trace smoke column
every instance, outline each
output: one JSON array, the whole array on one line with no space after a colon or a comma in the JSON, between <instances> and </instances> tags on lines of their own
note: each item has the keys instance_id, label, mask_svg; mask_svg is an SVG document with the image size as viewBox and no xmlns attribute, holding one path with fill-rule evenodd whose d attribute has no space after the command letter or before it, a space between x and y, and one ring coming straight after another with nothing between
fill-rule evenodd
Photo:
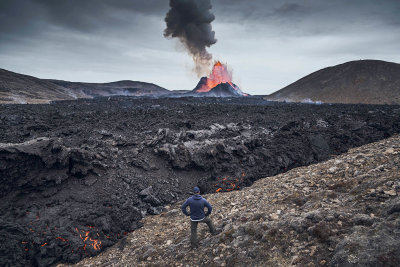
<instances>
[{"instance_id":1,"label":"smoke column","mask_svg":"<svg viewBox=\"0 0 400 267\"><path fill-rule=\"evenodd\" d=\"M192 56L195 63L195 71L199 76L208 70L211 62L212 56L206 49L217 42L215 38L215 33L212 29L211 22L216 18L210 11L212 7L210 0L170 0L170 9L166 16L165 20L167 27L164 32L164 36L168 38L179 38L181 43L183 44Z\"/></svg>"}]
</instances>

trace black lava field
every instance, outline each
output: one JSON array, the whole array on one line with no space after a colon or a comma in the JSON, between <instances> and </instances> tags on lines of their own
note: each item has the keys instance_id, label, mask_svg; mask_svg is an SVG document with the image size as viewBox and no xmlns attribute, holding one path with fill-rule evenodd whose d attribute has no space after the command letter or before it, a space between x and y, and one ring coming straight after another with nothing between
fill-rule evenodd
<instances>
[{"instance_id":1,"label":"black lava field","mask_svg":"<svg viewBox=\"0 0 400 267\"><path fill-rule=\"evenodd\" d=\"M166 204L182 200L188 196L192 187L198 185L204 193L238 190L261 178L284 172L292 168L319 162L358 146L385 138L400 132L400 106L376 105L326 105L271 103L255 97L229 98L145 98L114 97L88 100L63 101L45 105L0 105L0 181L2 186L0 208L0 266L48 266L58 262L76 262L87 256L93 256L122 239L125 235L141 226L140 219L149 214L159 214Z\"/></svg>"}]
</instances>

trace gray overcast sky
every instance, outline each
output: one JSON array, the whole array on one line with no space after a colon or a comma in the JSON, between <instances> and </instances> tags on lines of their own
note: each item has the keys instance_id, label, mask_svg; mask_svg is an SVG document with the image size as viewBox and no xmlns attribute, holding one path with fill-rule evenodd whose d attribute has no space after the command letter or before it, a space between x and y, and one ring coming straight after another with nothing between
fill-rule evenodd
<instances>
[{"instance_id":1,"label":"gray overcast sky","mask_svg":"<svg viewBox=\"0 0 400 267\"><path fill-rule=\"evenodd\" d=\"M193 63L191 58L176 40L168 40L163 37L165 15L169 9L169 0L0 0L0 68L38 77L90 82L105 82L128 79L155 83L170 90L194 89L199 79L192 71ZM308 74L322 68L358 59L377 59L400 63L400 0L308 0L288 1L266 0L212 0L214 14L216 18L212 24L218 42L209 49L215 58L228 64L233 71L233 80L246 92L253 94L270 94Z\"/></svg>"}]
</instances>

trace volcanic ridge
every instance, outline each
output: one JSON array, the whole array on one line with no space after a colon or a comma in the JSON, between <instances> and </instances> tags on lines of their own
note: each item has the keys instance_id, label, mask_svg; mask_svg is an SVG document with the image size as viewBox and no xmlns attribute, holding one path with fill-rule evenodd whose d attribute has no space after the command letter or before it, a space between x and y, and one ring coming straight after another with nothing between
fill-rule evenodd
<instances>
[{"instance_id":1,"label":"volcanic ridge","mask_svg":"<svg viewBox=\"0 0 400 267\"><path fill-rule=\"evenodd\" d=\"M191 96L196 97L233 97L248 96L248 94L243 93L237 85L233 84L232 79L232 75L225 64L217 61L214 65L209 77L202 77L194 90L185 92L171 91L151 83L132 81L121 81L106 83L95 83L73 82L50 79L41 79L0 69L0 103L24 104L29 103L35 104L40 103L50 103L51 101L70 100L82 98L91 98L109 96L118 96L155 97L170 97L174 98Z\"/></svg>"}]
</instances>

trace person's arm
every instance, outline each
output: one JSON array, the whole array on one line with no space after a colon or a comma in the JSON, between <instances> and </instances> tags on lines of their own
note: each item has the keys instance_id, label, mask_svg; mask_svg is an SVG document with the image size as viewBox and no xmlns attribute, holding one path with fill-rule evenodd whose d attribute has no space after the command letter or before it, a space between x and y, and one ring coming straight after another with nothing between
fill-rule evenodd
<instances>
[{"instance_id":1,"label":"person's arm","mask_svg":"<svg viewBox=\"0 0 400 267\"><path fill-rule=\"evenodd\" d=\"M182 212L187 216L191 215L187 212L187 211L186 209L189 204L189 200L186 200L182 206L181 207Z\"/></svg>"},{"instance_id":2,"label":"person's arm","mask_svg":"<svg viewBox=\"0 0 400 267\"><path fill-rule=\"evenodd\" d=\"M209 216L210 215L212 211L212 206L207 202L209 201L205 200L205 205L207 208L207 214L206 212L205 216Z\"/></svg>"}]
</instances>

